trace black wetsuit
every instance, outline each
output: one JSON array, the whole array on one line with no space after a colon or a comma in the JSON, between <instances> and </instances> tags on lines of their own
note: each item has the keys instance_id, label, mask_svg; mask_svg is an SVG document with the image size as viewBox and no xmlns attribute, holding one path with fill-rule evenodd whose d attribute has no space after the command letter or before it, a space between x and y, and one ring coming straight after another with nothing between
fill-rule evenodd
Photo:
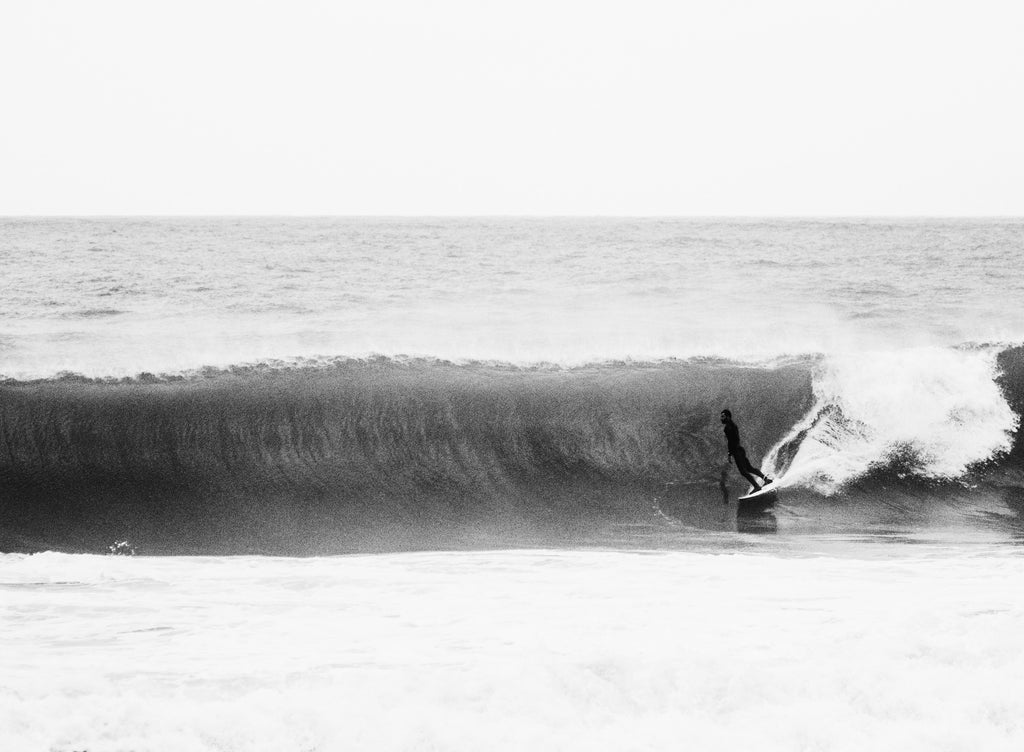
<instances>
[{"instance_id":1,"label":"black wetsuit","mask_svg":"<svg viewBox=\"0 0 1024 752\"><path fill-rule=\"evenodd\" d=\"M729 455L734 459L737 469L746 480L755 488L759 488L758 484L752 476L759 476L763 481L767 481L767 477L759 469L752 466L747 458L745 450L740 443L738 427L731 419L727 419L724 425L724 432L727 439Z\"/></svg>"}]
</instances>

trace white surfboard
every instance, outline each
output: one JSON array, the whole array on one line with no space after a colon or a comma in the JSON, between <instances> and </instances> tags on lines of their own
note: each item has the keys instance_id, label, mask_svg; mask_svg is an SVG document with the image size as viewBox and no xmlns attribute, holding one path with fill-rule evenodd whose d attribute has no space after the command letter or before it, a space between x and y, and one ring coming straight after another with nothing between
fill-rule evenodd
<instances>
[{"instance_id":1,"label":"white surfboard","mask_svg":"<svg viewBox=\"0 0 1024 752\"><path fill-rule=\"evenodd\" d=\"M773 479L770 483L766 484L760 488L760 490L752 492L738 498L738 501L742 501L764 497L774 494L778 490L777 479Z\"/></svg>"}]
</instances>

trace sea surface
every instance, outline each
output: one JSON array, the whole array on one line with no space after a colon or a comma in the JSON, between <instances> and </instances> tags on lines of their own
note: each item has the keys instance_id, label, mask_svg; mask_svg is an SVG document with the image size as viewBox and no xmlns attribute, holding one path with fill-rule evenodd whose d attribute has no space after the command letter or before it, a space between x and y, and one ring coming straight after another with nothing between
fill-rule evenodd
<instances>
[{"instance_id":1,"label":"sea surface","mask_svg":"<svg viewBox=\"0 0 1024 752\"><path fill-rule=\"evenodd\" d=\"M48 752L151 750L519 749L1018 750L1024 745L1024 555L1024 446L1019 437L1024 395L1024 219L2 218L0 233L0 749ZM777 502L766 507L737 504L747 486L727 461L719 411L730 407L751 460L778 480Z\"/></svg>"}]
</instances>

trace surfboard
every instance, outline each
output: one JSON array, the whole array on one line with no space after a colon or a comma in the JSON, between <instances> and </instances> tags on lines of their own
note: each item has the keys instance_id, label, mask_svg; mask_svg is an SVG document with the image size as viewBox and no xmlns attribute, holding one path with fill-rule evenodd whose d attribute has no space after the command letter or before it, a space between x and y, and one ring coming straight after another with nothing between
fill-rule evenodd
<instances>
[{"instance_id":1,"label":"surfboard","mask_svg":"<svg viewBox=\"0 0 1024 752\"><path fill-rule=\"evenodd\" d=\"M773 480L772 482L762 486L760 490L739 497L737 501L744 501L754 499L760 499L764 497L764 501L769 500L766 498L776 494L777 490L776 480Z\"/></svg>"}]
</instances>

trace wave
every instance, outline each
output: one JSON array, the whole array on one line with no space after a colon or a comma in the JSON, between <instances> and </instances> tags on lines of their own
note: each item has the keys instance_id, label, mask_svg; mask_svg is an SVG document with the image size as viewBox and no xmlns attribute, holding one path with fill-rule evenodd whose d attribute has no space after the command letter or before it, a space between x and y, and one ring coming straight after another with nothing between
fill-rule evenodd
<instances>
[{"instance_id":1,"label":"wave","mask_svg":"<svg viewBox=\"0 0 1024 752\"><path fill-rule=\"evenodd\" d=\"M61 318L74 319L92 319L118 316L126 313L126 311L112 308L86 308L65 313L61 315Z\"/></svg>"},{"instance_id":2,"label":"wave","mask_svg":"<svg viewBox=\"0 0 1024 752\"><path fill-rule=\"evenodd\" d=\"M491 530L501 539L542 530L571 531L594 521L648 519L658 490L674 483L689 505L706 505L719 487L725 452L718 412L728 406L738 418L747 452L784 477L794 499L827 499L888 484L984 482L1022 489L1023 452L1016 442L1017 417L1024 408L1024 349L966 349L870 355L851 362L813 357L760 367L713 360L608 363L572 368L378 358L301 366L259 365L168 377L99 380L75 377L0 383L0 549L105 550L113 540L128 539L147 552L250 551L304 553L422 545L425 535L452 546L468 530Z\"/></svg>"}]
</instances>

